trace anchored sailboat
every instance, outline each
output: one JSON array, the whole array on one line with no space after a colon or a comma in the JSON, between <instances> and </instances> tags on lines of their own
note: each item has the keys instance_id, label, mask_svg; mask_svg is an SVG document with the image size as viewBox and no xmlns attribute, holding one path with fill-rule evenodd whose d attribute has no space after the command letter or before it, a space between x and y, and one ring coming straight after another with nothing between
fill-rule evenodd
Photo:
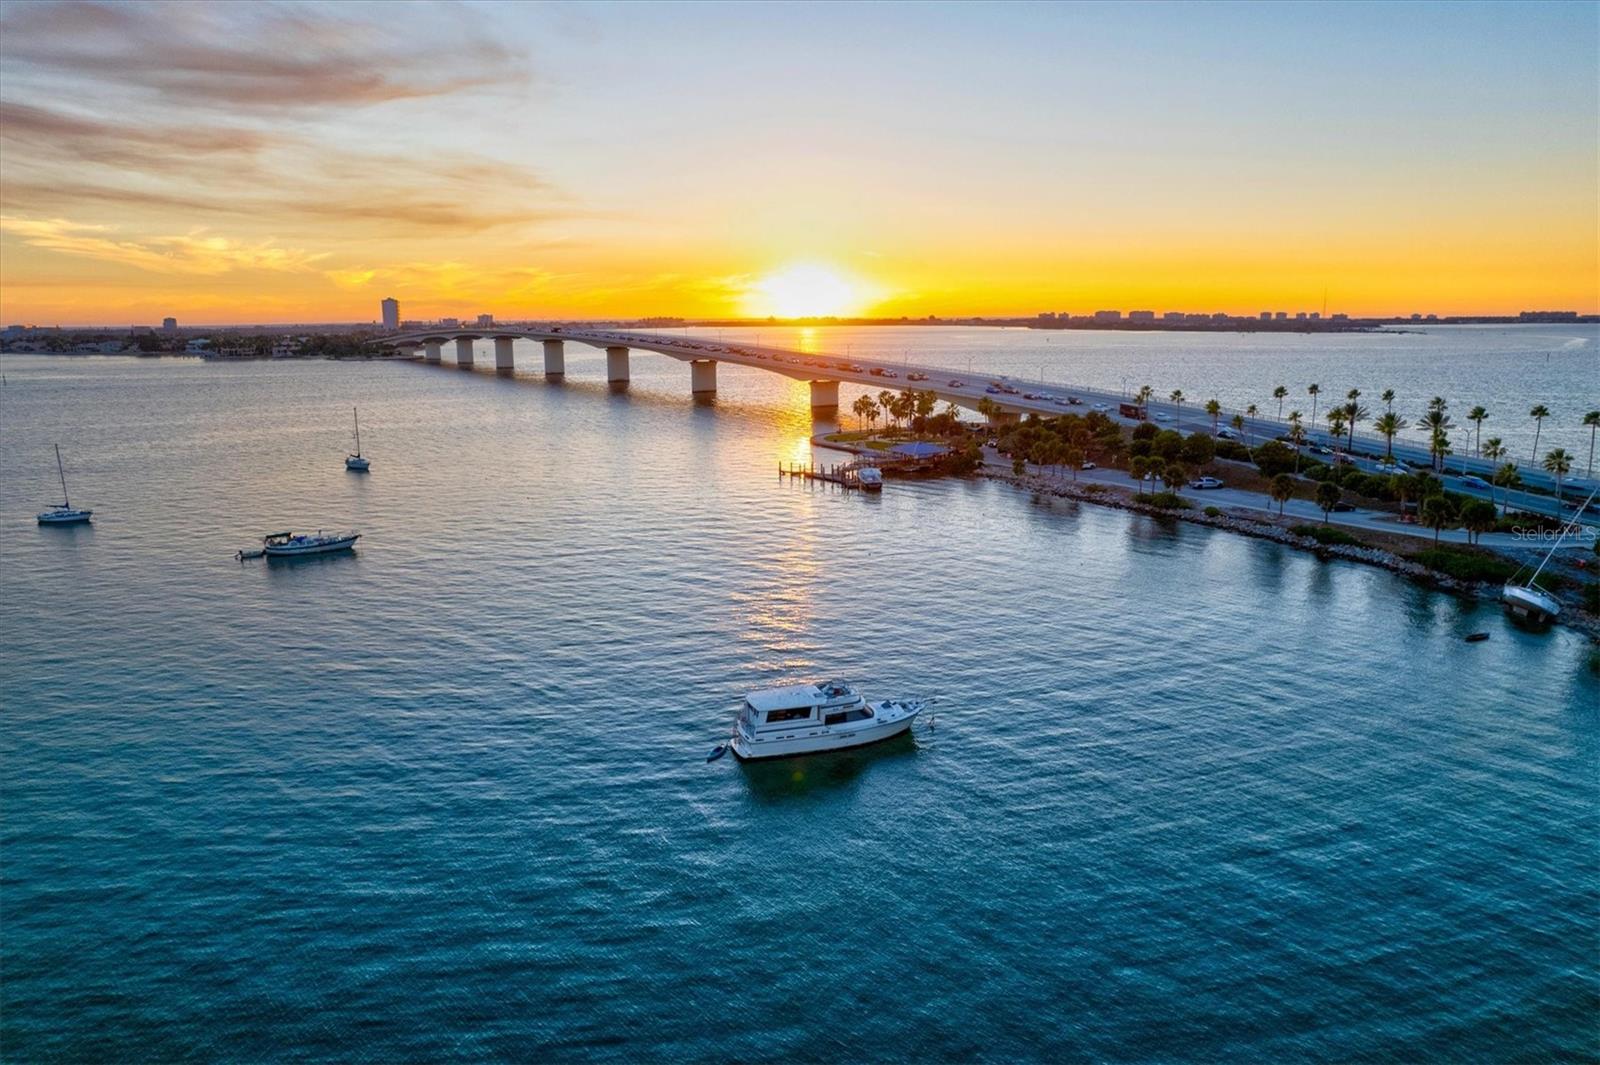
<instances>
[{"instance_id":1,"label":"anchored sailboat","mask_svg":"<svg viewBox=\"0 0 1600 1065\"><path fill-rule=\"evenodd\" d=\"M1501 598L1507 609L1532 621L1551 621L1560 614L1561 603L1554 595L1537 587L1535 582L1569 533L1578 526L1574 519L1566 523L1556 541L1527 581L1521 584L1507 582L1503 587ZM1600 492L1596 489L1577 512L1581 514Z\"/></svg>"},{"instance_id":2,"label":"anchored sailboat","mask_svg":"<svg viewBox=\"0 0 1600 1065\"><path fill-rule=\"evenodd\" d=\"M347 456L345 463L347 470L362 472L369 471L371 461L362 455L359 434L359 422L358 411L353 407L354 426L356 449L354 454Z\"/></svg>"},{"instance_id":3,"label":"anchored sailboat","mask_svg":"<svg viewBox=\"0 0 1600 1065\"><path fill-rule=\"evenodd\" d=\"M64 469L58 443L55 448L58 465L58 472L63 492L63 502L53 506L48 510L37 515L38 524L62 525L67 524L90 523L93 511L89 509L80 509L71 507L64 476Z\"/></svg>"}]
</instances>

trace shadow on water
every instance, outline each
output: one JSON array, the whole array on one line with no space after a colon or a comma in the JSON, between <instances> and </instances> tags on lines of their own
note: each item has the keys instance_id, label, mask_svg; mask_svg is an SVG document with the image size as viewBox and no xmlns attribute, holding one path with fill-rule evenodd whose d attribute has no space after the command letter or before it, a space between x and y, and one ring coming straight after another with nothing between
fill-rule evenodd
<instances>
[{"instance_id":1,"label":"shadow on water","mask_svg":"<svg viewBox=\"0 0 1600 1065\"><path fill-rule=\"evenodd\" d=\"M913 732L909 731L872 745L851 750L777 759L738 763L755 798L763 802L773 803L814 796L819 797L850 786L874 763L913 756L917 753L918 745Z\"/></svg>"},{"instance_id":2,"label":"shadow on water","mask_svg":"<svg viewBox=\"0 0 1600 1065\"><path fill-rule=\"evenodd\" d=\"M310 555L286 556L266 556L263 560L267 565L268 573L285 573L293 571L307 571L317 567L336 565L358 559L358 554L355 549Z\"/></svg>"}]
</instances>

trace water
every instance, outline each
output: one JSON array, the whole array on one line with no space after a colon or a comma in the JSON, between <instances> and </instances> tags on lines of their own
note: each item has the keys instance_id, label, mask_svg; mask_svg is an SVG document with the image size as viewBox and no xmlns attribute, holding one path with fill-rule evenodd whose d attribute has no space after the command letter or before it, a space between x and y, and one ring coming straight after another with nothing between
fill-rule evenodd
<instances>
[{"instance_id":1,"label":"water","mask_svg":"<svg viewBox=\"0 0 1600 1065\"><path fill-rule=\"evenodd\" d=\"M0 729L0 1050L8 1060L850 1060L1494 1059L1594 1055L1600 913L1597 685L1579 634L1519 632L1495 610L1249 539L1021 494L990 482L893 484L877 499L778 482L774 464L808 453L804 384L725 367L715 404L691 403L682 365L641 357L625 393L596 383L604 359L574 351L567 385L415 365L7 358L0 407L4 729ZM883 695L941 694L936 728L872 750L775 765L704 762L749 687L835 674ZM263 531L353 525L366 534L355 556L269 565L230 557ZM92 529L38 529L31 514L54 497L53 441L62 440L74 501L98 509ZM373 474L341 469L355 401Z\"/></svg>"}]
</instances>

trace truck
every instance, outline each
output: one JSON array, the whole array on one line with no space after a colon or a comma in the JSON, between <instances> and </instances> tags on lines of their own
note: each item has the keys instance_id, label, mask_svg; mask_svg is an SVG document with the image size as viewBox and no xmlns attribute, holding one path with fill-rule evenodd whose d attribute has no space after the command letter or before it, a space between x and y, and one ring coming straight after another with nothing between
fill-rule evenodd
<instances>
[{"instance_id":1,"label":"truck","mask_svg":"<svg viewBox=\"0 0 1600 1065\"><path fill-rule=\"evenodd\" d=\"M1147 420L1148 414L1147 409L1139 404L1123 402L1119 404L1119 414L1124 417L1140 421Z\"/></svg>"}]
</instances>

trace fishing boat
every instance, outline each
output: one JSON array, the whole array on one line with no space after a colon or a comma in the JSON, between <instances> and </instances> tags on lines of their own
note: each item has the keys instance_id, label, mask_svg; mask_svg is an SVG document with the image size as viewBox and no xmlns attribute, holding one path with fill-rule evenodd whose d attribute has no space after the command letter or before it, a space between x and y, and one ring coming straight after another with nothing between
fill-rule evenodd
<instances>
[{"instance_id":1,"label":"fishing boat","mask_svg":"<svg viewBox=\"0 0 1600 1065\"><path fill-rule=\"evenodd\" d=\"M347 470L359 472L367 472L370 468L370 460L362 455L359 433L359 422L358 411L353 407L354 428L356 449L354 454L347 456L345 463Z\"/></svg>"},{"instance_id":2,"label":"fishing boat","mask_svg":"<svg viewBox=\"0 0 1600 1065\"><path fill-rule=\"evenodd\" d=\"M262 551L269 558L296 557L352 550L361 533L353 532L325 533L319 529L316 534L295 534L291 532L274 533L263 538Z\"/></svg>"},{"instance_id":3,"label":"fishing boat","mask_svg":"<svg viewBox=\"0 0 1600 1065\"><path fill-rule=\"evenodd\" d=\"M61 457L59 445L55 445L58 470L63 493L63 502L37 515L37 522L42 525L60 525L90 523L93 513L92 509L80 509L71 506L64 477L64 468Z\"/></svg>"},{"instance_id":4,"label":"fishing boat","mask_svg":"<svg viewBox=\"0 0 1600 1065\"><path fill-rule=\"evenodd\" d=\"M869 702L850 685L836 680L820 683L774 687L750 693L743 702L729 746L740 759L756 760L854 748L892 738L907 731L929 701L892 700ZM720 755L722 748L717 748L712 757Z\"/></svg>"},{"instance_id":5,"label":"fishing boat","mask_svg":"<svg viewBox=\"0 0 1600 1065\"><path fill-rule=\"evenodd\" d=\"M883 479L881 470L875 467L868 466L859 468L855 472L856 483L861 490L869 492L880 492L883 487Z\"/></svg>"},{"instance_id":6,"label":"fishing boat","mask_svg":"<svg viewBox=\"0 0 1600 1065\"><path fill-rule=\"evenodd\" d=\"M1524 583L1508 582L1503 586L1501 597L1503 603L1509 612L1533 622L1546 622L1554 620L1561 612L1561 601L1551 594L1535 584L1544 569L1569 534L1578 527L1576 520L1565 524L1555 542L1529 578ZM1583 505L1587 507L1600 492L1598 488Z\"/></svg>"}]
</instances>

